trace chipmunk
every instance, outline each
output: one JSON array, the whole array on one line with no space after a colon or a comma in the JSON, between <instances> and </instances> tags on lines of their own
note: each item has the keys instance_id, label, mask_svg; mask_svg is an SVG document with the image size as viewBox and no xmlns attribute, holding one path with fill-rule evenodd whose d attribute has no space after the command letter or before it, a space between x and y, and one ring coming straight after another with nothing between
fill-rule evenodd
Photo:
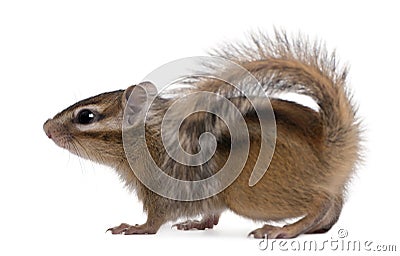
<instances>
[{"instance_id":1,"label":"chipmunk","mask_svg":"<svg viewBox=\"0 0 400 256\"><path fill-rule=\"evenodd\" d=\"M246 123L250 140L248 155L243 168L237 178L221 192L206 198L192 201L178 200L165 197L153 191L140 181L129 163L127 156L141 157L139 151L125 152L123 134L124 111L127 107L130 97L142 98L141 91L134 89L151 87L152 83L146 82L131 86L127 89L104 93L78 102L64 110L45 122L44 131L57 145L81 157L112 167L130 189L134 189L147 215L147 221L141 225L130 225L125 223L107 230L114 234L155 234L164 223L182 218L202 216L201 220L190 220L173 225L179 230L206 229L218 224L221 213L228 209L241 216L259 221L277 221L300 217L298 221L281 227L266 224L248 234L256 238L293 238L301 234L306 234L327 232L338 221L345 199L346 187L361 158L361 133L360 122L356 115L356 109L346 84L347 68L339 69L334 53L330 55L320 43L312 43L302 37L291 39L283 32L277 31L273 37L261 34L253 36L251 45L229 45L211 55L227 59L244 67L259 81L266 94L274 92L293 92L311 97L318 105L318 111L291 101L269 97L276 123L276 134L275 149L267 171L253 187L248 182L260 151L261 139L259 117L244 95L232 93L233 89L225 81L196 80L192 82L190 91L206 91L226 97L239 109ZM170 158L164 148L160 133L162 117L177 98L164 98L158 95L153 102L154 108L148 114L145 128L146 144L155 163L168 174L179 180L199 180L209 177L218 172L227 160L231 149L231 138L226 126L213 115L205 113L196 113L181 123L178 133L190 153L195 154L199 149L197 137L206 132L214 132L217 144L214 156L201 166L185 166Z\"/></svg>"}]
</instances>

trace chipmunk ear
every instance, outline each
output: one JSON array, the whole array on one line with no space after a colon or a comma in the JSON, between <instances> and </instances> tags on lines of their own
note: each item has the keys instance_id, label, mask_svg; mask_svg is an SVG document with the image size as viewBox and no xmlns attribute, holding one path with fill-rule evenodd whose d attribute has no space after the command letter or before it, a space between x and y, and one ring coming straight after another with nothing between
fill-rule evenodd
<instances>
[{"instance_id":1,"label":"chipmunk ear","mask_svg":"<svg viewBox=\"0 0 400 256\"><path fill-rule=\"evenodd\" d=\"M157 89L153 83L149 82L142 82L142 83L128 87L124 92L122 98L122 103L124 110L124 118L126 118L129 124L133 124L134 120L138 120L141 116L142 110L147 109L148 106L153 100L157 95Z\"/></svg>"},{"instance_id":2,"label":"chipmunk ear","mask_svg":"<svg viewBox=\"0 0 400 256\"><path fill-rule=\"evenodd\" d=\"M126 106L127 101L128 101L131 94L133 90L136 86L137 85L132 85L130 86L126 89L125 90L122 96L122 102L123 106Z\"/></svg>"},{"instance_id":3,"label":"chipmunk ear","mask_svg":"<svg viewBox=\"0 0 400 256\"><path fill-rule=\"evenodd\" d=\"M136 85L133 85L127 88L124 92L122 97L122 101L124 108L129 100L129 104L141 105L147 101L147 99L153 99L157 94L157 89L153 83L149 82L146 81ZM132 99L129 98L132 96Z\"/></svg>"}]
</instances>

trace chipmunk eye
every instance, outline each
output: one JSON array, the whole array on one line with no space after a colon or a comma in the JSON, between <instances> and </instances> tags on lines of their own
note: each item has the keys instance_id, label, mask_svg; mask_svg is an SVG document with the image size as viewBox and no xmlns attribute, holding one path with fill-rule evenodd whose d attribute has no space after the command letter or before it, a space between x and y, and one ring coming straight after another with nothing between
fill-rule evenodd
<instances>
[{"instance_id":1,"label":"chipmunk eye","mask_svg":"<svg viewBox=\"0 0 400 256\"><path fill-rule=\"evenodd\" d=\"M86 125L94 122L96 118L96 114L90 110L86 109L82 109L84 110L79 111L76 117L76 119L77 123Z\"/></svg>"}]
</instances>

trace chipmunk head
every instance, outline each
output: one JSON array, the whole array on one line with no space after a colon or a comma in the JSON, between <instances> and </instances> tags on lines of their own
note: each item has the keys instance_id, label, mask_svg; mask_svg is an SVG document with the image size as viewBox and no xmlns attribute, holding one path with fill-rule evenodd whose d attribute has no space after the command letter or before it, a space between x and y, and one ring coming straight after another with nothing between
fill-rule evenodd
<instances>
[{"instance_id":1,"label":"chipmunk head","mask_svg":"<svg viewBox=\"0 0 400 256\"><path fill-rule=\"evenodd\" d=\"M124 155L122 136L122 127L123 115L126 103L131 94L141 90L133 90L136 86L134 85L125 90L120 90L101 94L78 102L67 108L45 122L43 126L46 135L51 139L59 146L81 157L103 164L112 166L121 162ZM138 99L142 97L141 95L135 95Z\"/></svg>"}]
</instances>

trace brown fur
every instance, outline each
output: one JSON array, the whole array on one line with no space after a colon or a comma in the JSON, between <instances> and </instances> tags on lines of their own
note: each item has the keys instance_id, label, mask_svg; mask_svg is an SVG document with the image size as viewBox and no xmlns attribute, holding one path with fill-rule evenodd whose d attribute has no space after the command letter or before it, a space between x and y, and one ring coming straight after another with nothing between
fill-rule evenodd
<instances>
[{"instance_id":1,"label":"brown fur","mask_svg":"<svg viewBox=\"0 0 400 256\"><path fill-rule=\"evenodd\" d=\"M198 222L187 222L176 225L179 229L210 228L218 223L219 214L226 209L254 220L266 221L302 217L298 222L282 227L266 225L252 232L254 237L289 238L304 233L316 233L328 231L338 220L343 204L346 185L353 172L360 157L360 133L359 124L355 116L355 109L346 88L346 70L338 71L334 55L329 56L320 44L311 45L306 39L290 41L284 33L277 33L274 40L263 35L253 38L254 47L229 46L217 54L240 64L252 73L260 82L267 93L292 91L310 96L315 100L320 109L316 111L293 102L276 99L271 99L277 127L277 134L275 150L271 163L266 173L255 186L248 186L249 179L260 150L260 126L252 105L230 86L220 81L194 80L190 91L209 91L227 96L240 109L247 123L251 142L249 155L245 167L237 179L221 193L207 199L190 202L177 201L165 198L148 189L136 178L127 161L123 147L121 126L124 107L132 89L102 94L75 104L46 122L44 126L47 135L59 145L80 156L115 168L128 187L136 191L148 215L148 220L144 225L132 226L126 224L110 229L114 233L136 234L155 233L163 223L182 217L203 215L205 220ZM226 126L217 118L208 113L199 113L192 115L183 122L180 131L183 148L192 154L199 150L197 138L207 130L216 134L218 143L214 157L201 168L184 166L169 158L161 142L160 125L164 112L175 101L157 98L151 110L146 128L147 143L151 154L158 166L173 177L184 180L201 180L214 174L224 165L229 153L230 136ZM92 108L101 114L102 119L88 129L74 123L76 111L83 107Z\"/></svg>"}]
</instances>

